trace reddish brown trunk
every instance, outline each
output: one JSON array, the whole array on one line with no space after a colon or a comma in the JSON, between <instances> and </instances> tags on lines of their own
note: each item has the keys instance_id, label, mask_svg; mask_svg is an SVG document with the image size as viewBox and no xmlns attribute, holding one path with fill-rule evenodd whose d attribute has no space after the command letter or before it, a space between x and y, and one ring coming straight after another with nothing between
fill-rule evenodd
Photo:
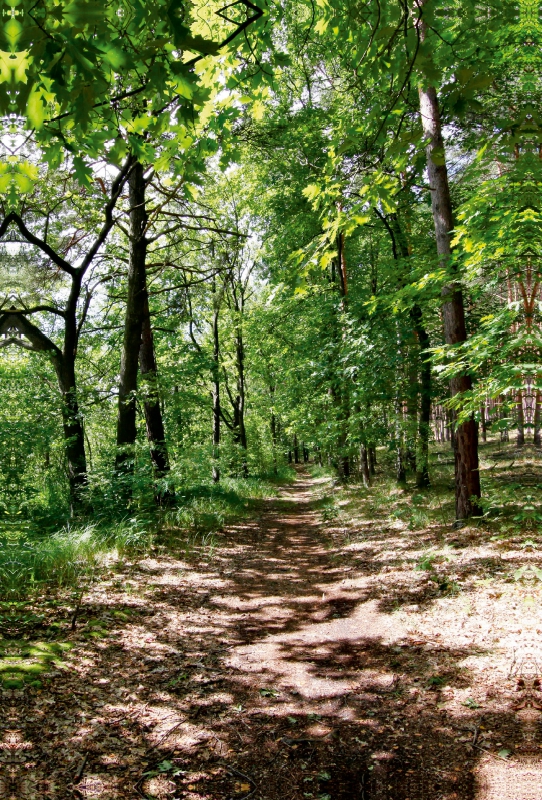
<instances>
[{"instance_id":1,"label":"reddish brown trunk","mask_svg":"<svg viewBox=\"0 0 542 800\"><path fill-rule=\"evenodd\" d=\"M434 87L426 86L419 89L420 111L424 133L428 141L426 150L432 209L436 238L437 253L443 266L448 266L451 249L451 238L450 233L453 228L452 206L448 180L437 95ZM481 496L478 457L478 439L476 423L471 419L457 426L455 438L455 463L456 517L460 520L480 513L480 508L475 499ZM463 299L461 287L455 282L444 287L442 294L443 303L442 310L444 337L447 344L456 344L467 341ZM459 375L450 381L451 396L468 391L473 387L469 375ZM420 28L421 37L425 39L425 28L422 21Z\"/></svg>"}]
</instances>

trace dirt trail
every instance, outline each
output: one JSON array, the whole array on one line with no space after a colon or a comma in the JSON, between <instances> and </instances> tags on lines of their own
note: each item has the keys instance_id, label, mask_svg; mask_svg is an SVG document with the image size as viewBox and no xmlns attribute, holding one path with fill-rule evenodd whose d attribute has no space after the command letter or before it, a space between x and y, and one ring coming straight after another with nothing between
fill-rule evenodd
<instances>
[{"instance_id":1,"label":"dirt trail","mask_svg":"<svg viewBox=\"0 0 542 800\"><path fill-rule=\"evenodd\" d=\"M59 608L57 638L73 646L39 689L28 687L2 693L4 738L0 760L0 798L157 798L295 800L303 798L389 800L533 800L540 797L538 652L535 647L541 623L535 551L504 552L481 531L436 529L413 534L398 523L366 522L351 537L326 527L316 506L325 483L303 474L276 499L262 503L261 516L224 531L215 550L176 558L158 555L128 566L92 588L82 604L75 633L70 633L68 609ZM415 569L429 546L449 559L431 570ZM521 563L526 569L516 582L509 578Z\"/></svg>"}]
</instances>

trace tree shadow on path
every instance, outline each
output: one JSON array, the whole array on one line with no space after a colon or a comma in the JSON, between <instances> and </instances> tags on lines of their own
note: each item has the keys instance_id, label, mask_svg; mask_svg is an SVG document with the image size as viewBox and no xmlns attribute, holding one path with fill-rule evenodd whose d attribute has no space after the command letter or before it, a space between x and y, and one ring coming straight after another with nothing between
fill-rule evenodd
<instances>
[{"instance_id":1,"label":"tree shadow on path","mask_svg":"<svg viewBox=\"0 0 542 800\"><path fill-rule=\"evenodd\" d=\"M518 758L534 758L537 732L520 716L536 706L539 688L532 680L522 694L502 695L480 705L467 694L477 690L473 660L486 658L491 648L419 632L418 611L396 613L408 598L426 591L425 606L437 603L439 596L413 568L418 540L403 541L393 563L401 563L414 584L411 594L390 571L387 553L398 532L382 532L380 544L372 538L369 550L348 564L336 550L315 509L320 484L302 473L296 484L263 505L260 517L225 530L213 555L204 550L190 558L158 555L135 564L95 588L82 607L73 650L42 691L27 688L18 695L3 693L5 730L0 798L14 796L111 798L162 797L216 800L251 797L261 800L351 800L470 800L481 795L476 782L481 759L498 758L499 743L513 743ZM518 713L518 697L523 697L523 709Z\"/></svg>"}]
</instances>

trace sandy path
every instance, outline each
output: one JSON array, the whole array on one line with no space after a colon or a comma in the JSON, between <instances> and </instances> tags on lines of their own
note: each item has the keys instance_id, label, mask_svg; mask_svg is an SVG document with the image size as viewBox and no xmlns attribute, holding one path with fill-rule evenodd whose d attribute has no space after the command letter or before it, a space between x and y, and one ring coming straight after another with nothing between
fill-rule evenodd
<instances>
[{"instance_id":1,"label":"sandy path","mask_svg":"<svg viewBox=\"0 0 542 800\"><path fill-rule=\"evenodd\" d=\"M324 484L301 473L295 485L282 490L279 498L262 504L261 516L224 531L214 552L203 551L188 558L157 556L127 566L92 589L84 600L76 633L69 633L69 608L59 607L56 638L73 646L40 688L9 689L2 692L4 740L0 757L0 798L115 798L162 797L216 800L249 796L261 800L297 800L303 798L388 800L532 800L540 783L538 685L539 580L527 570L517 582L509 579L519 564L537 564L536 552L505 553L480 532L438 530L415 533L379 523L358 527L365 532L338 547L315 506ZM413 568L429 547L448 555L434 574L445 573L461 590L442 590L427 572Z\"/></svg>"}]
</instances>

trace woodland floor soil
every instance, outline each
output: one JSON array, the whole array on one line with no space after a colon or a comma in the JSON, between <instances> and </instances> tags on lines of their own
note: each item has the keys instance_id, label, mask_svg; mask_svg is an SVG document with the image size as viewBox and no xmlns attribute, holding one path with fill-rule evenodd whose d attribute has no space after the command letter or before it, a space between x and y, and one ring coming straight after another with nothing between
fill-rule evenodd
<instances>
[{"instance_id":1,"label":"woodland floor soil","mask_svg":"<svg viewBox=\"0 0 542 800\"><path fill-rule=\"evenodd\" d=\"M352 517L342 526L323 515L322 497L334 493L329 479L312 477L300 468L295 483L280 490L278 497L260 503L259 514L221 531L214 546L185 553L154 549L152 556L123 565L95 583L83 597L74 625L70 599L48 597L26 617L28 640L36 644L28 659L40 662L40 641L69 645L38 685L3 689L0 798L154 798L288 800L362 800L535 800L542 778L538 639L542 628L537 552L532 545L506 544L475 525L458 529L436 522L417 532L384 509L370 518Z\"/></svg>"}]
</instances>

